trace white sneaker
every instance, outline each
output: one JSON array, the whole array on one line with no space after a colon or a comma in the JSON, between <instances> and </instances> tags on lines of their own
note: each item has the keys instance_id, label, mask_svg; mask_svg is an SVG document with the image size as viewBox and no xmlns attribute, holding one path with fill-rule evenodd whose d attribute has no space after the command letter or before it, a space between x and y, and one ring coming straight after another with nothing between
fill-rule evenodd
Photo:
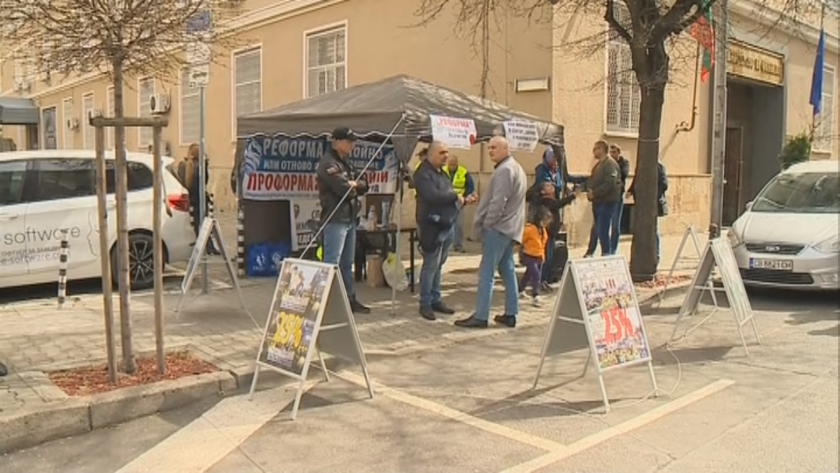
<instances>
[{"instance_id":1,"label":"white sneaker","mask_svg":"<svg viewBox=\"0 0 840 473\"><path fill-rule=\"evenodd\" d=\"M541 301L539 297L540 296L536 296L532 298L532 305L535 307L541 307Z\"/></svg>"}]
</instances>

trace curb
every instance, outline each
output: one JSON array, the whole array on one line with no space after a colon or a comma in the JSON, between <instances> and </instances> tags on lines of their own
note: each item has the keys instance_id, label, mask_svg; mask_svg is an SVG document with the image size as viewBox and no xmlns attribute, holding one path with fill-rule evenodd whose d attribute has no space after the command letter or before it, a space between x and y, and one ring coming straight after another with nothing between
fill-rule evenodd
<instances>
[{"instance_id":1,"label":"curb","mask_svg":"<svg viewBox=\"0 0 840 473\"><path fill-rule=\"evenodd\" d=\"M147 385L129 387L80 399L71 399L46 405L44 409L18 413L0 419L0 455L42 444L49 441L85 433L93 430L185 406L213 396L222 397L238 388L236 378L229 372L221 371L158 382Z\"/></svg>"}]
</instances>

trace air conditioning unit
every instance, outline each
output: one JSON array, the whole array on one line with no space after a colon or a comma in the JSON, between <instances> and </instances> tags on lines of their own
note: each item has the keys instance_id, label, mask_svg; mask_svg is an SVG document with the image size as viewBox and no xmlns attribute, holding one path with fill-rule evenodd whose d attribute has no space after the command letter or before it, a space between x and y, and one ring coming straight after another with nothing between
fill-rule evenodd
<instances>
[{"instance_id":1,"label":"air conditioning unit","mask_svg":"<svg viewBox=\"0 0 840 473\"><path fill-rule=\"evenodd\" d=\"M29 81L24 79L25 80L16 80L14 88L16 92L29 92L31 88L31 85Z\"/></svg>"},{"instance_id":2,"label":"air conditioning unit","mask_svg":"<svg viewBox=\"0 0 840 473\"><path fill-rule=\"evenodd\" d=\"M75 118L70 118L66 120L66 128L69 130L76 130L79 128L80 122L79 124L79 119Z\"/></svg>"},{"instance_id":3,"label":"air conditioning unit","mask_svg":"<svg viewBox=\"0 0 840 473\"><path fill-rule=\"evenodd\" d=\"M153 94L150 99L149 102L150 109L152 114L164 114L168 112L170 108L170 98L168 94L163 93L161 94Z\"/></svg>"},{"instance_id":4,"label":"air conditioning unit","mask_svg":"<svg viewBox=\"0 0 840 473\"><path fill-rule=\"evenodd\" d=\"M104 117L104 112L100 109L94 109L89 112L88 117L88 121L92 118L100 118Z\"/></svg>"}]
</instances>

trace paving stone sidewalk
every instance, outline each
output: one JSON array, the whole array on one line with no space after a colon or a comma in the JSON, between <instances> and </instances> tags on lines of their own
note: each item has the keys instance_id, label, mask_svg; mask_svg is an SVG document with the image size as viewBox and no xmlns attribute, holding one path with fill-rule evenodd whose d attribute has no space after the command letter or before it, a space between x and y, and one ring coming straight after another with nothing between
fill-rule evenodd
<instances>
[{"instance_id":1,"label":"paving stone sidewalk","mask_svg":"<svg viewBox=\"0 0 840 473\"><path fill-rule=\"evenodd\" d=\"M11 374L0 380L0 416L9 415L66 399L41 372L105 362L105 348L101 296L89 295L76 298L62 310L56 309L54 300L36 301L4 306L0 311L0 358L8 364ZM275 281L269 279L243 280L243 295L252 318L239 307L235 291L214 280L209 294L187 298L181 313L173 312L180 296L171 291L165 297L166 316L165 329L167 348L190 347L217 360L221 368L245 374L251 369L270 304ZM452 325L452 318L429 323L417 316L417 297L407 292L398 292L395 306L392 311L390 289L370 288L363 283L356 286L359 298L373 308L372 314L357 316L356 321L367 356L399 356L480 338L502 335L505 331L497 328L481 331L462 330ZM467 315L475 305L475 285L479 256L455 254L447 264L442 291L446 302L460 313L454 317ZM150 294L132 296L132 318L135 353L152 353L154 349L153 300ZM524 304L519 326L547 325L551 304L547 302L540 309ZM680 241L680 236L663 238L663 260L669 268ZM679 268L680 272L690 271L696 260L687 259ZM654 289L636 289L640 299L650 297ZM494 307L502 306L502 291L495 291ZM621 252L629 255L629 241L621 244ZM581 256L582 249L572 251L573 256ZM193 288L201 287L197 280Z\"/></svg>"}]
</instances>

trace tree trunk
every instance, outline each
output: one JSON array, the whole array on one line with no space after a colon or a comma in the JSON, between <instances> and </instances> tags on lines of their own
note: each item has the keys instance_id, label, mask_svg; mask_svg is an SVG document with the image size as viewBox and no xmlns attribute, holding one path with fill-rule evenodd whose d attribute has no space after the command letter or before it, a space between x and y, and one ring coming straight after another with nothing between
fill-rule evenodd
<instances>
[{"instance_id":1,"label":"tree trunk","mask_svg":"<svg viewBox=\"0 0 840 473\"><path fill-rule=\"evenodd\" d=\"M630 269L633 280L637 282L651 281L657 272L656 243L656 229L658 210L657 199L657 167L659 156L659 139L664 97L664 87L642 87L640 113L639 138L637 152L637 163L634 180L635 207L633 213L633 237L631 251Z\"/></svg>"},{"instance_id":2,"label":"tree trunk","mask_svg":"<svg viewBox=\"0 0 840 473\"><path fill-rule=\"evenodd\" d=\"M117 249L118 286L120 299L119 305L123 370L129 374L133 374L136 369L132 338L132 327L130 313L130 282L129 271L130 267L129 248L127 225L127 169L125 135L125 126L117 126L114 131L115 141L115 166L117 230L117 236L118 240ZM114 112L115 118L124 118L123 75L123 66L122 61L117 60L113 62L114 95Z\"/></svg>"}]
</instances>

